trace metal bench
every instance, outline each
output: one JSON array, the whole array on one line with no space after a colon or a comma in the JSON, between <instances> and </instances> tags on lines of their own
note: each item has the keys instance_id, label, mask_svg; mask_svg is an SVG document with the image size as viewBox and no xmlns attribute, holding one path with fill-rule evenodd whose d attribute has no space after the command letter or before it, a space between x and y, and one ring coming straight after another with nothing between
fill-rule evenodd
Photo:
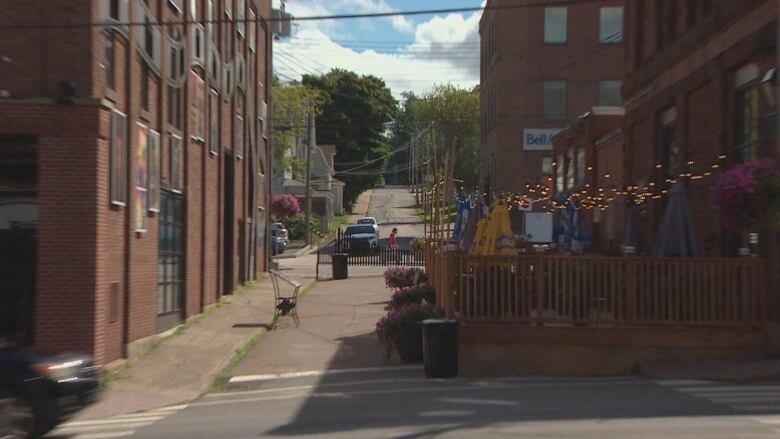
<instances>
[{"instance_id":1,"label":"metal bench","mask_svg":"<svg viewBox=\"0 0 780 439\"><path fill-rule=\"evenodd\" d=\"M275 304L274 309L274 316L271 325L272 330L275 326L280 316L292 315L292 316L297 327L299 321L297 313L297 299L301 284L287 277L275 270L269 270L272 280L274 291ZM280 281L293 288L292 295L283 295Z\"/></svg>"}]
</instances>

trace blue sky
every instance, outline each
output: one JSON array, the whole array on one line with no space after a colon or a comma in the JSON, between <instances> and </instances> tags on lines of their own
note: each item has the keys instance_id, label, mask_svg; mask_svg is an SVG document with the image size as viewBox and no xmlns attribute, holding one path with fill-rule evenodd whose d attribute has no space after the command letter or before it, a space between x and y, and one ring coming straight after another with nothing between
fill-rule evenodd
<instances>
[{"instance_id":1,"label":"blue sky","mask_svg":"<svg viewBox=\"0 0 780 439\"><path fill-rule=\"evenodd\" d=\"M448 82L465 87L477 85L479 78L479 49L478 26L480 12L469 13L410 16L399 16L383 18L307 21L296 22L293 27L293 37L275 41L275 71L283 81L298 80L303 73L321 73L336 67L352 70L362 74L371 74L384 78L396 96L407 89L422 94L435 84ZM287 12L299 17L340 14L384 12L406 10L478 7L482 2L477 0L285 0ZM278 6L279 0L273 0Z\"/></svg>"}]
</instances>

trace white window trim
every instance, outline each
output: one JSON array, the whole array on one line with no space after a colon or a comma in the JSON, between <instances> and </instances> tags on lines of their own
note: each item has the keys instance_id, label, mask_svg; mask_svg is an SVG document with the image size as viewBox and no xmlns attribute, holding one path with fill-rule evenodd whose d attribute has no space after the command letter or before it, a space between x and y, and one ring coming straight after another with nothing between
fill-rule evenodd
<instances>
[{"instance_id":1,"label":"white window trim","mask_svg":"<svg viewBox=\"0 0 780 439\"><path fill-rule=\"evenodd\" d=\"M168 84L173 87L178 88L182 87L186 83L187 77L186 73L189 69L189 64L187 56L187 50L186 38L178 41L167 36L168 45L168 49L166 52L168 68ZM175 61L181 59L185 60L182 70L178 71L180 64L179 62L174 62L171 52L171 48L177 51L177 58Z\"/></svg>"},{"instance_id":2,"label":"white window trim","mask_svg":"<svg viewBox=\"0 0 780 439\"><path fill-rule=\"evenodd\" d=\"M152 153L156 152L158 156L156 160L157 169L156 172L156 187L152 188L151 182L153 177L152 172L152 166L149 166L147 171L149 179L147 186L148 193L147 191L148 212L159 212L161 181L161 160L159 156L161 153L161 138L160 133L152 129L148 129L148 144L147 149L148 163L151 162ZM157 205L153 206L151 193L153 189L157 191L156 199ZM156 151L153 151L152 145L156 143Z\"/></svg>"},{"instance_id":3,"label":"white window trim","mask_svg":"<svg viewBox=\"0 0 780 439\"><path fill-rule=\"evenodd\" d=\"M176 10L178 14L182 14L184 7L184 0L167 0L168 3Z\"/></svg>"},{"instance_id":4,"label":"white window trim","mask_svg":"<svg viewBox=\"0 0 780 439\"><path fill-rule=\"evenodd\" d=\"M177 140L179 145L179 150L181 153L181 157L179 158L181 161L181 166L184 166L185 159L183 138L175 134L171 133L170 138L170 148L169 152L170 156L170 185L171 191L175 193L182 194L184 191L185 182L183 181L180 182L181 186L180 188L174 188L174 172L175 171L173 162L174 154L174 144ZM185 177L186 176L182 175L181 177L184 181Z\"/></svg>"},{"instance_id":5,"label":"white window trim","mask_svg":"<svg viewBox=\"0 0 780 439\"><path fill-rule=\"evenodd\" d=\"M207 54L207 46L208 42L205 27L200 24L193 24L190 35L191 37L190 45L191 49L191 65L196 65L205 68L207 59L206 52ZM197 53L196 50L197 45L196 42L197 35L200 35L201 39L201 53Z\"/></svg>"},{"instance_id":6,"label":"white window trim","mask_svg":"<svg viewBox=\"0 0 780 439\"><path fill-rule=\"evenodd\" d=\"M247 72L246 71L246 62L244 58L240 53L236 53L234 60L235 67L234 68L235 75L234 81L237 87L246 93Z\"/></svg>"},{"instance_id":7,"label":"white window trim","mask_svg":"<svg viewBox=\"0 0 780 439\"><path fill-rule=\"evenodd\" d=\"M129 37L129 26L125 24L118 24L121 23L126 23L130 21L130 7L129 0L119 0L119 20L110 17L110 6L111 0L100 0L99 7L100 23L107 23L113 25L110 27L118 31L126 37Z\"/></svg>"},{"instance_id":8,"label":"white window trim","mask_svg":"<svg viewBox=\"0 0 780 439\"><path fill-rule=\"evenodd\" d=\"M137 0L136 5L136 16L135 21L139 23L145 22L147 18L151 24L153 53L151 57L146 53L145 46L145 37L144 26L139 26L136 30L136 38L137 48L141 56L149 65L155 73L159 76L161 75L162 53L162 32L158 23L143 1L144 0Z\"/></svg>"},{"instance_id":9,"label":"white window trim","mask_svg":"<svg viewBox=\"0 0 780 439\"><path fill-rule=\"evenodd\" d=\"M250 7L248 15L247 32L247 38L249 50L256 52L256 40L257 36L256 23L257 15L254 10Z\"/></svg>"},{"instance_id":10,"label":"white window trim","mask_svg":"<svg viewBox=\"0 0 780 439\"><path fill-rule=\"evenodd\" d=\"M236 83L235 78L235 74L234 67L233 63L227 63L222 65L223 69L222 84L222 96L225 101L228 101L232 97Z\"/></svg>"}]
</instances>

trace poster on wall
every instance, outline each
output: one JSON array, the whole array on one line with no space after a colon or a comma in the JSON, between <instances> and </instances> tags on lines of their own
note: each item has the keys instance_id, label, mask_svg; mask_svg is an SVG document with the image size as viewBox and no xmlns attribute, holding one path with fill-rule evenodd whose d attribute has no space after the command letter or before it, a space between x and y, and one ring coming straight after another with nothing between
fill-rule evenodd
<instances>
[{"instance_id":1,"label":"poster on wall","mask_svg":"<svg viewBox=\"0 0 780 439\"><path fill-rule=\"evenodd\" d=\"M153 212L159 212L160 197L159 197L161 172L160 155L160 133L149 129L148 144L148 211Z\"/></svg>"},{"instance_id":2,"label":"poster on wall","mask_svg":"<svg viewBox=\"0 0 780 439\"><path fill-rule=\"evenodd\" d=\"M135 231L140 233L147 232L147 220L148 192L146 188L136 187L134 201Z\"/></svg>"},{"instance_id":3,"label":"poster on wall","mask_svg":"<svg viewBox=\"0 0 780 439\"><path fill-rule=\"evenodd\" d=\"M148 170L148 138L149 130L145 125L138 123L138 133L134 159L135 165L135 191L134 202L135 230L138 232L145 232L147 228L148 190L149 177Z\"/></svg>"},{"instance_id":4,"label":"poster on wall","mask_svg":"<svg viewBox=\"0 0 780 439\"><path fill-rule=\"evenodd\" d=\"M191 133L191 137L196 140L205 141L205 83L196 72L191 71L189 84L190 90L190 94L192 101L189 109Z\"/></svg>"}]
</instances>

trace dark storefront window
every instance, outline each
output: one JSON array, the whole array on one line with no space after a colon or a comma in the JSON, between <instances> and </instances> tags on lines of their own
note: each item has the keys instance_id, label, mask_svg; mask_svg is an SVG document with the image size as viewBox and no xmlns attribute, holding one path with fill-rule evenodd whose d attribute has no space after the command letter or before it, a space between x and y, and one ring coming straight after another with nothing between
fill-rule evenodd
<instances>
[{"instance_id":1,"label":"dark storefront window","mask_svg":"<svg viewBox=\"0 0 780 439\"><path fill-rule=\"evenodd\" d=\"M159 217L159 247L158 270L158 322L157 329L161 332L179 324L182 320L184 282L183 278L184 268L184 254L185 250L184 241L184 199L181 195L168 191L161 191L161 207Z\"/></svg>"},{"instance_id":2,"label":"dark storefront window","mask_svg":"<svg viewBox=\"0 0 780 439\"><path fill-rule=\"evenodd\" d=\"M758 91L756 85L750 85L737 90L735 110L736 121L735 125L736 131L736 137L735 142L737 150L735 156L735 160L742 163L755 159L757 155L758 127Z\"/></svg>"}]
</instances>

